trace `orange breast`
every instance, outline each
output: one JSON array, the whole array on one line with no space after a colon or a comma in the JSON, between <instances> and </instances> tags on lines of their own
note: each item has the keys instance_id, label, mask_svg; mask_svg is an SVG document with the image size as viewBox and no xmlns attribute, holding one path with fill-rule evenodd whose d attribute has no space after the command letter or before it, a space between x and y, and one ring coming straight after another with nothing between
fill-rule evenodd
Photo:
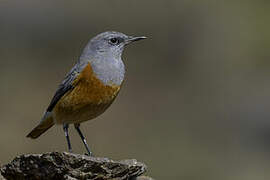
<instances>
[{"instance_id":1,"label":"orange breast","mask_svg":"<svg viewBox=\"0 0 270 180\"><path fill-rule=\"evenodd\" d=\"M109 86L102 83L95 75L89 63L73 82L74 89L63 96L56 105L53 111L54 113L54 118L57 123L79 123L93 118L99 115L105 111L113 101L117 95L120 89L120 86L114 85Z\"/></svg>"}]
</instances>

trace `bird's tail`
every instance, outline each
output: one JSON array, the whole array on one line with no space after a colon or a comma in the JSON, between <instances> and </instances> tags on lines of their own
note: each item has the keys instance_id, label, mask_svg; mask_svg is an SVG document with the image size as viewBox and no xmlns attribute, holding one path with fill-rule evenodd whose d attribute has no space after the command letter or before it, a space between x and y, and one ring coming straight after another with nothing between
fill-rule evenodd
<instances>
[{"instance_id":1,"label":"bird's tail","mask_svg":"<svg viewBox=\"0 0 270 180\"><path fill-rule=\"evenodd\" d=\"M46 112L43 117L41 121L38 126L37 126L26 136L33 139L39 138L38 137L45 132L54 125L54 121L52 115L52 113L50 112Z\"/></svg>"}]
</instances>

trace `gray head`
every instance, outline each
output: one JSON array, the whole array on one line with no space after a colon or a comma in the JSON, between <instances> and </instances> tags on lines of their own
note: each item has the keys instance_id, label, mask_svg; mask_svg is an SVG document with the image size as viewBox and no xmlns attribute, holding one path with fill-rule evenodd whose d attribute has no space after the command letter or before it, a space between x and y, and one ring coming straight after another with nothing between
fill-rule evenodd
<instances>
[{"instance_id":1,"label":"gray head","mask_svg":"<svg viewBox=\"0 0 270 180\"><path fill-rule=\"evenodd\" d=\"M121 56L125 46L135 41L147 38L142 36L140 37L128 36L122 33L110 31L99 34L90 40L86 46L79 60L79 68L84 66L80 66L86 63L90 63L93 70L96 75L103 83L107 85L111 84L120 85L124 79L125 71L124 63L122 61Z\"/></svg>"},{"instance_id":2,"label":"gray head","mask_svg":"<svg viewBox=\"0 0 270 180\"><path fill-rule=\"evenodd\" d=\"M147 38L143 36L138 37L130 36L128 36L120 32L108 31L109 32L104 32L99 34L90 40L84 50L80 58L81 59L85 59L100 58L100 57L104 58L108 57L117 59L121 58L121 56L125 46L130 43L136 41Z\"/></svg>"}]
</instances>

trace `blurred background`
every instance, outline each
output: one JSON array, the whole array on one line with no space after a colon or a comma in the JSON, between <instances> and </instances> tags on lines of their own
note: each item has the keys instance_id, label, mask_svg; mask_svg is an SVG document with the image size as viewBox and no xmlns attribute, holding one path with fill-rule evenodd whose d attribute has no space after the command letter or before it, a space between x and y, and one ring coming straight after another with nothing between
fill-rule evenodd
<instances>
[{"instance_id":1,"label":"blurred background","mask_svg":"<svg viewBox=\"0 0 270 180\"><path fill-rule=\"evenodd\" d=\"M66 151L67 147L62 127L55 126L37 140L26 139L26 134L37 124L55 92L58 85L77 60L83 48L90 38L103 31L112 30L123 32L129 35L146 35L148 39L134 44L126 49L123 56L127 69L127 79L115 103L101 116L82 125L82 129L95 155L109 157L115 159L133 158L148 164L148 174L156 179L215 180L264 180L270 178L270 60L270 26L269 22L270 10L270 1L213 1L209 0L201 1L179 0L172 1L150 0L125 1L121 0L108 1L104 0L86 1L51 1L29 0L24 1L2 0L0 4L0 115L0 164L5 164L18 155L25 153L42 153L52 151ZM71 140L75 153L85 153L84 147L74 129L70 128Z\"/></svg>"}]
</instances>

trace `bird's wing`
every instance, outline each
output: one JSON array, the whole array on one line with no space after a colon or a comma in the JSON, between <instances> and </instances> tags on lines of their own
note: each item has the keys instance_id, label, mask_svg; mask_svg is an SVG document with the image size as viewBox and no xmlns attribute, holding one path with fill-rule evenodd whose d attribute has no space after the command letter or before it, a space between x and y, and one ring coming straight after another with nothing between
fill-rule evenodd
<instances>
[{"instance_id":1,"label":"bird's wing","mask_svg":"<svg viewBox=\"0 0 270 180\"><path fill-rule=\"evenodd\" d=\"M60 85L59 86L49 105L47 109L47 112L51 112L57 103L67 92L72 91L73 87L74 89L74 85L73 83L74 81L82 70L84 68L85 64L84 62L83 64L77 63L71 70L67 75Z\"/></svg>"}]
</instances>

